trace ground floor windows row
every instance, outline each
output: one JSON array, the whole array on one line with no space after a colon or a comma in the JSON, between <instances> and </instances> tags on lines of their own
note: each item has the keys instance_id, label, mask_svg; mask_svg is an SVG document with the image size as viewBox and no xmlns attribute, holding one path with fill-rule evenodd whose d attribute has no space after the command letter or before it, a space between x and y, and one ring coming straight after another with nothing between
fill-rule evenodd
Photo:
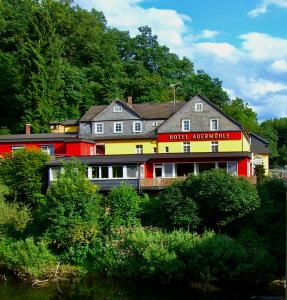
<instances>
[{"instance_id":1,"label":"ground floor windows row","mask_svg":"<svg viewBox=\"0 0 287 300\"><path fill-rule=\"evenodd\" d=\"M229 161L227 162L221 162L199 163L170 163L154 164L154 168L153 177L155 178L162 177L166 178L181 177L187 176L190 172L196 175L205 171L213 169L224 169L229 173L234 175L238 175L238 165L236 161Z\"/></svg>"},{"instance_id":2,"label":"ground floor windows row","mask_svg":"<svg viewBox=\"0 0 287 300\"><path fill-rule=\"evenodd\" d=\"M152 178L169 178L184 177L191 173L196 175L208 170L215 169L224 169L229 173L234 175L238 175L238 163L235 161L229 161L225 162L218 162L178 163L156 163L152 164L153 170ZM114 165L110 166L106 165L101 165L89 166L87 169L87 177L92 180L111 179L134 179L145 178L147 175L144 170L144 165L138 165L133 164L129 165ZM57 179L59 175L62 168L58 167L50 167L49 174L50 181Z\"/></svg>"}]
</instances>

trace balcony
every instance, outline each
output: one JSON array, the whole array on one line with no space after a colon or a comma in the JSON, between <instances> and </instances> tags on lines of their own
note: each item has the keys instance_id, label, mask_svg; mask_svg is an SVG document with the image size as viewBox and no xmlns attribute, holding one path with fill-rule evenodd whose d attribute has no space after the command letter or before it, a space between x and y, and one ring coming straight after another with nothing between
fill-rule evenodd
<instances>
[{"instance_id":1,"label":"balcony","mask_svg":"<svg viewBox=\"0 0 287 300\"><path fill-rule=\"evenodd\" d=\"M165 188L173 183L173 182L186 179L186 177L176 177L174 178L150 178L140 179L139 184L139 185L141 189L152 190L160 190ZM246 180L250 183L254 185L256 184L256 176L249 177L241 176L240 177L245 179Z\"/></svg>"},{"instance_id":2,"label":"balcony","mask_svg":"<svg viewBox=\"0 0 287 300\"><path fill-rule=\"evenodd\" d=\"M179 180L183 180L187 177L177 177L175 178L148 178L140 179L140 184L139 184L141 189L163 189L168 186L172 184L174 182Z\"/></svg>"}]
</instances>

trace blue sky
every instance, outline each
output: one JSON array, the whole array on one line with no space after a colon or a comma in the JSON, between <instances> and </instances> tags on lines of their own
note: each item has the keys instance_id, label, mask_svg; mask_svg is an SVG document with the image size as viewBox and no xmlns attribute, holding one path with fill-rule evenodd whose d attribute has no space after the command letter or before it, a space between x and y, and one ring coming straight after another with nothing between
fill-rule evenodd
<instances>
[{"instance_id":1,"label":"blue sky","mask_svg":"<svg viewBox=\"0 0 287 300\"><path fill-rule=\"evenodd\" d=\"M257 112L259 120L270 118L287 116L287 0L185 0L75 0L79 5L87 9L95 8L104 12L109 26L124 30L129 30L132 36L136 35L138 26L149 25L158 36L160 43L167 45L172 51L181 57L186 56L192 60L196 69L202 69L212 76L217 77L223 81L223 86L231 98L238 97L242 98Z\"/></svg>"}]
</instances>

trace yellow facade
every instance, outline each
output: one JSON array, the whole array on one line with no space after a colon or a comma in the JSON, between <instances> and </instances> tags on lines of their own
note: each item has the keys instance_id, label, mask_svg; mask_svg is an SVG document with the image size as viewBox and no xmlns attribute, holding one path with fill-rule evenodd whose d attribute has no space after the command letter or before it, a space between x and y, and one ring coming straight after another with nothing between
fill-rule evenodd
<instances>
[{"instance_id":1,"label":"yellow facade","mask_svg":"<svg viewBox=\"0 0 287 300\"><path fill-rule=\"evenodd\" d=\"M51 129L51 132L54 133L77 133L78 131L78 126L70 126L58 125L54 125L54 128Z\"/></svg>"},{"instance_id":2,"label":"yellow facade","mask_svg":"<svg viewBox=\"0 0 287 300\"><path fill-rule=\"evenodd\" d=\"M147 154L154 153L154 148L158 147L157 146L156 140L113 140L109 141L102 141L104 142L97 141L97 144L104 144L105 146L105 154L108 155L132 154L136 154L136 146L138 145L142 145L143 147L143 154Z\"/></svg>"},{"instance_id":3,"label":"yellow facade","mask_svg":"<svg viewBox=\"0 0 287 300\"><path fill-rule=\"evenodd\" d=\"M244 137L243 139L239 140L218 141L218 152L233 152L250 151L250 146L249 144ZM166 149L168 146L168 152L171 153L179 153L183 152L183 142L161 142L159 143L158 144L158 152L161 153L165 153L167 149ZM211 152L211 141L193 141L195 142L190 142L191 152Z\"/></svg>"},{"instance_id":4,"label":"yellow facade","mask_svg":"<svg viewBox=\"0 0 287 300\"><path fill-rule=\"evenodd\" d=\"M160 142L158 143L156 139L151 139L149 140L112 140L98 141L95 143L99 145L104 144L105 146L105 154L108 155L133 154L137 154L136 145L142 145L143 150L142 154L161 153L183 153L183 142ZM218 152L233 152L250 151L250 146L244 136L241 140L218 141ZM211 152L211 141L197 141L195 142L190 142L191 152Z\"/></svg>"},{"instance_id":5,"label":"yellow facade","mask_svg":"<svg viewBox=\"0 0 287 300\"><path fill-rule=\"evenodd\" d=\"M267 176L269 173L269 155L267 154L254 154L254 160L258 159L261 160L265 170L265 175Z\"/></svg>"}]
</instances>

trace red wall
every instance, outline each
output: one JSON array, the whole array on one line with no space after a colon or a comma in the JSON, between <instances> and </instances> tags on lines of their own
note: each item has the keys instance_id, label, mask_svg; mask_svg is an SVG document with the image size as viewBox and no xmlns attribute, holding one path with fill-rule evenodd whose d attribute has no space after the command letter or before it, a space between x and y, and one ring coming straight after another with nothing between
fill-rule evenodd
<instances>
[{"instance_id":1,"label":"red wall","mask_svg":"<svg viewBox=\"0 0 287 300\"><path fill-rule=\"evenodd\" d=\"M250 160L249 158L245 158L238 161L238 176L247 176L248 172L249 171L247 171L250 165Z\"/></svg>"},{"instance_id":2,"label":"red wall","mask_svg":"<svg viewBox=\"0 0 287 300\"><path fill-rule=\"evenodd\" d=\"M40 149L41 145L53 145L54 147L54 153L55 155L64 156L77 156L90 155L90 147L94 147L94 144L85 142L78 141L76 142L52 142L48 141L50 142L22 142L4 143L0 143L0 155L4 155L6 153L11 153L11 147L14 146L23 146L26 148L31 148Z\"/></svg>"}]
</instances>

